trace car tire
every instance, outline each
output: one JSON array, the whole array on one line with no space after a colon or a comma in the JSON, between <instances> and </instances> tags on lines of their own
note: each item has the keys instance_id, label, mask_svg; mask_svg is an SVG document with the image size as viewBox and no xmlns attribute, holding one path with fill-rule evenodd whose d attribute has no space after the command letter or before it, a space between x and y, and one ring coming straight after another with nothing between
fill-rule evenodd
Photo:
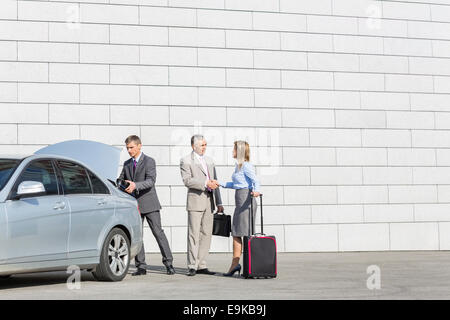
<instances>
[{"instance_id":1,"label":"car tire","mask_svg":"<svg viewBox=\"0 0 450 320\"><path fill-rule=\"evenodd\" d=\"M0 275L0 280L5 280L11 278L12 275L2 275L1 277Z\"/></svg>"},{"instance_id":2,"label":"car tire","mask_svg":"<svg viewBox=\"0 0 450 320\"><path fill-rule=\"evenodd\" d=\"M130 262L130 241L124 231L119 228L113 228L106 238L101 251L100 262L92 273L97 281L121 281L127 274Z\"/></svg>"}]
</instances>

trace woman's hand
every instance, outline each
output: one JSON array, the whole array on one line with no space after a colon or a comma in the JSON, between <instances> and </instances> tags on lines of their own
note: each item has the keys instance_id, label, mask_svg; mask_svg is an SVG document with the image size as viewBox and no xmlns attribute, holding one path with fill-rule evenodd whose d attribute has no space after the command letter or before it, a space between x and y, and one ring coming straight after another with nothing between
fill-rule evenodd
<instances>
[{"instance_id":1,"label":"woman's hand","mask_svg":"<svg viewBox=\"0 0 450 320\"><path fill-rule=\"evenodd\" d=\"M260 195L260 193L258 192L251 192L251 195L254 197L259 197Z\"/></svg>"}]
</instances>

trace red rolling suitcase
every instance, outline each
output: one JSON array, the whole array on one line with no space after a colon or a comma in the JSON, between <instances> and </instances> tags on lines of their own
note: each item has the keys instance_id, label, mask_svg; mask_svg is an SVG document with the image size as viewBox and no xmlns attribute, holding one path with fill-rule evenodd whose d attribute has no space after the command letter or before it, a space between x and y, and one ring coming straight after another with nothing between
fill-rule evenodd
<instances>
[{"instance_id":1,"label":"red rolling suitcase","mask_svg":"<svg viewBox=\"0 0 450 320\"><path fill-rule=\"evenodd\" d=\"M250 236L245 236L243 241L244 243L244 254L243 259L244 265L243 276L246 278L275 278L277 275L277 255L276 240L275 236L269 235L265 235L263 232L263 218L262 195L260 195L261 217L261 233L255 234L253 228L253 201L251 201L250 222L249 226Z\"/></svg>"}]
</instances>

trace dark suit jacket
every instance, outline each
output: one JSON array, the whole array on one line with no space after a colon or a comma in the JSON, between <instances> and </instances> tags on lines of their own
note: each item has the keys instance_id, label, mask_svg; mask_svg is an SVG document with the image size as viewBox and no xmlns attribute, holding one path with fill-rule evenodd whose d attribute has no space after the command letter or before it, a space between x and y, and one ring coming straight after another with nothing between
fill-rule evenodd
<instances>
[{"instance_id":1,"label":"dark suit jacket","mask_svg":"<svg viewBox=\"0 0 450 320\"><path fill-rule=\"evenodd\" d=\"M156 180L156 164L154 159L142 153L136 168L134 176L133 175L133 163L132 158L124 162L123 168L119 178L135 182L136 188L132 195L137 199L141 215L162 209L157 195L155 186Z\"/></svg>"}]
</instances>

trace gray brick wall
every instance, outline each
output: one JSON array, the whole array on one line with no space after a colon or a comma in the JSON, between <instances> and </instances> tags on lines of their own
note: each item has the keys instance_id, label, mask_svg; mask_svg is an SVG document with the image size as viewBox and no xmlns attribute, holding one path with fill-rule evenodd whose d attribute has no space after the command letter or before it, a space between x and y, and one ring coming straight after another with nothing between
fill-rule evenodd
<instances>
[{"instance_id":1,"label":"gray brick wall","mask_svg":"<svg viewBox=\"0 0 450 320\"><path fill-rule=\"evenodd\" d=\"M46 145L69 139L91 139L120 147L127 134L138 134L144 139L144 151L156 159L158 167L158 192L163 205L162 216L164 227L174 251L186 251L186 213L184 209L186 192L179 175L178 160L189 151L188 141L192 132L204 132L209 142L208 153L215 158L221 180L228 180L233 170L232 144L235 139L247 139L252 147L252 157L263 185L266 231L277 235L279 251L436 250L450 249L450 157L450 0L384 1L358 0L43 0L1 0L0 8L0 153L29 153ZM211 251L231 251L231 241L214 237ZM234 192L226 189L223 193L227 213L233 213ZM145 235L148 252L159 250L147 228Z\"/></svg>"}]
</instances>

